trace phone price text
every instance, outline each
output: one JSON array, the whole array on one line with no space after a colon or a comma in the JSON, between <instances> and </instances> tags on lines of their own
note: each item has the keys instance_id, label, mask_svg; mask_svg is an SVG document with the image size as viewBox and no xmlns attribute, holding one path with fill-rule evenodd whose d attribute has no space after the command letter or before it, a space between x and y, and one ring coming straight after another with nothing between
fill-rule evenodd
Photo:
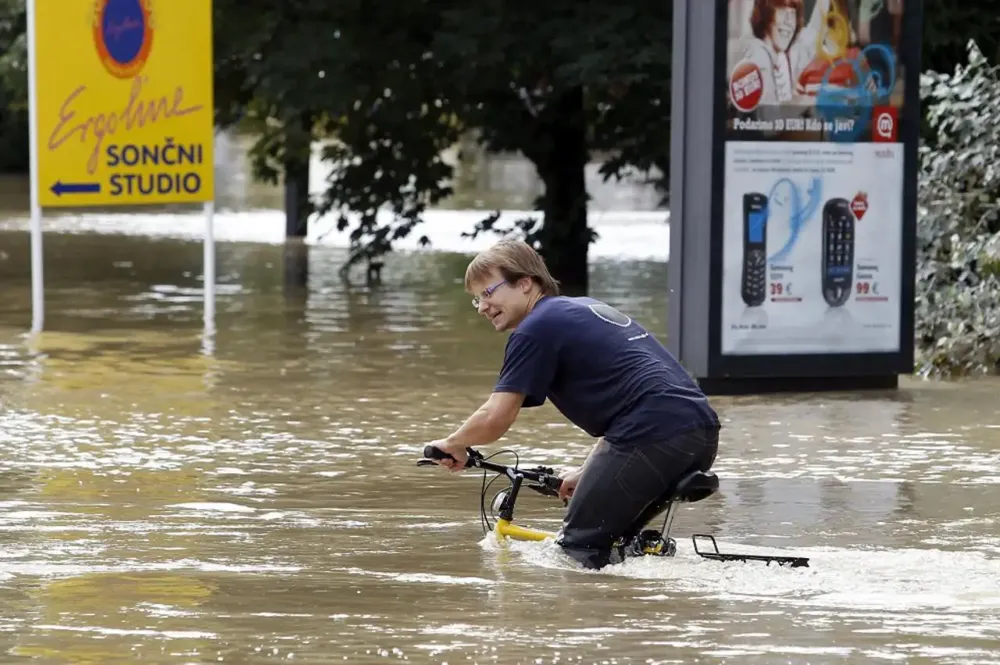
<instances>
[{"instance_id":1,"label":"phone price text","mask_svg":"<svg viewBox=\"0 0 1000 665\"><path fill-rule=\"evenodd\" d=\"M769 287L770 295L772 302L796 302L801 301L801 297L795 292L793 292L793 282L779 282L770 282Z\"/></svg>"},{"instance_id":2,"label":"phone price text","mask_svg":"<svg viewBox=\"0 0 1000 665\"><path fill-rule=\"evenodd\" d=\"M855 301L887 301L890 299L887 296L879 292L879 283L876 281L858 281L855 286Z\"/></svg>"}]
</instances>

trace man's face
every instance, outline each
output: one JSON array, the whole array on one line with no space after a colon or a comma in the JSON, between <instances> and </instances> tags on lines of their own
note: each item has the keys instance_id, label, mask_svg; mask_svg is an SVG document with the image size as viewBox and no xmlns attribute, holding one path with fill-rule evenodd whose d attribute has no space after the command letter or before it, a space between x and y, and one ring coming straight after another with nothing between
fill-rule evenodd
<instances>
[{"instance_id":1,"label":"man's face","mask_svg":"<svg viewBox=\"0 0 1000 665\"><path fill-rule=\"evenodd\" d=\"M494 270L486 277L471 283L471 291L478 300L477 311L488 319L497 331L503 331L515 328L527 314L529 302L528 293L530 289L530 280L524 278L513 284L506 283L501 275Z\"/></svg>"}]
</instances>

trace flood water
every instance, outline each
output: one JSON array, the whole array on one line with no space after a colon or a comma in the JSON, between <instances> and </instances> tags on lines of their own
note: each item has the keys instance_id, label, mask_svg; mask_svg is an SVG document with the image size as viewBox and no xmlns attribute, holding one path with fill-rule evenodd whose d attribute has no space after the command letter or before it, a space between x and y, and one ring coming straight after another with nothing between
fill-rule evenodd
<instances>
[{"instance_id":1,"label":"flood water","mask_svg":"<svg viewBox=\"0 0 1000 665\"><path fill-rule=\"evenodd\" d=\"M678 539L677 558L635 560L597 572L581 571L548 543L498 545L480 529L481 475L416 467L423 443L446 434L486 398L500 365L504 339L477 317L459 283L467 257L445 253L400 254L387 264L382 287L343 284L337 274L344 250L322 242L308 248L309 287L286 288L281 229L254 227L260 219L236 212L219 214L229 239L218 246L217 335L202 335L199 219L83 216L51 222L46 238L46 332L31 340L29 245L23 219L0 222L0 663L452 663L1000 663L1000 380L936 383L906 379L895 393L715 398L725 428L716 469L723 483L719 495L680 510L671 531ZM651 221L629 224L627 217L606 226L593 268L593 295L610 300L664 334L666 264L633 251L645 233L659 234L650 253L662 251L665 230ZM523 465L550 464L560 468L581 463L593 443L548 406L526 412L502 443L484 450L516 450ZM691 549L691 533L713 533L725 550L784 551L812 558L808 569L701 560ZM557 529L563 507L553 500L527 493L518 503L520 522Z\"/></svg>"}]
</instances>

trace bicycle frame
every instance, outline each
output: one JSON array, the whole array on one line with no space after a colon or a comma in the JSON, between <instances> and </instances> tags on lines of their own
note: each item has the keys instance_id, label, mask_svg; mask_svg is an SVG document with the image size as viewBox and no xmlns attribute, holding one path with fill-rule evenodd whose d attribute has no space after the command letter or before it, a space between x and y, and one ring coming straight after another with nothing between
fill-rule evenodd
<instances>
[{"instance_id":1,"label":"bicycle frame","mask_svg":"<svg viewBox=\"0 0 1000 665\"><path fill-rule=\"evenodd\" d=\"M521 488L526 486L544 495L557 496L562 480L556 476L551 468L541 467L526 469L490 462L477 451L470 449L466 468L477 468L494 472L507 478L511 481L510 487L500 491L497 496L504 495L498 510L497 522L492 529L498 540L508 539L538 542L555 538L555 533L529 528L514 524L514 506ZM424 456L432 459L444 459L440 450L428 446ZM429 459L418 461L418 465L436 464ZM524 485L526 480L534 484Z\"/></svg>"},{"instance_id":2,"label":"bicycle frame","mask_svg":"<svg viewBox=\"0 0 1000 665\"><path fill-rule=\"evenodd\" d=\"M464 468L478 468L496 473L509 479L511 484L496 495L492 503L495 508L496 499L502 495L494 528L490 529L483 504L481 506L485 529L492 530L499 541L507 539L537 542L556 538L556 534L514 524L514 506L521 488L527 487L544 495L558 496L562 481L551 468L541 466L530 469L524 469L490 462L480 452L467 447L468 459ZM778 555L757 555L721 552L713 536L704 534L693 534L691 538L696 554L703 558L721 561L757 561L793 567L809 567L809 558ZM644 530L629 543L623 543L631 552L630 556L643 556L647 555L672 557L676 551L676 541L668 535L673 510L668 507L663 530ZM713 494L719 483L714 480L715 489L696 488L686 495L678 488L671 502L695 502ZM437 465L433 460L455 459L436 447L427 445L424 450L424 459L418 460L417 465ZM713 551L702 550L698 546L698 539L705 539L711 542ZM484 473L483 502L487 487Z\"/></svg>"},{"instance_id":3,"label":"bicycle frame","mask_svg":"<svg viewBox=\"0 0 1000 665\"><path fill-rule=\"evenodd\" d=\"M499 518L494 528L494 532L498 539L509 538L515 540L533 541L538 542L555 538L555 534L553 533L520 526Z\"/></svg>"},{"instance_id":4,"label":"bicycle frame","mask_svg":"<svg viewBox=\"0 0 1000 665\"><path fill-rule=\"evenodd\" d=\"M499 491L491 503L496 509L496 499L502 496L495 525L490 529L483 505L484 531L492 531L499 542L507 539L537 542L556 539L556 533L521 526L514 523L514 507L520 491L525 486L544 495L557 497L562 480L554 475L553 469L541 466L530 469L525 469L490 462L474 449L467 449L469 456L466 466L494 472L509 479L511 483L510 487ZM641 543L638 553L650 555L672 555L674 548L661 538ZM442 459L441 451L428 446L425 450L425 457ZM435 464L428 460L420 460L417 465ZM485 499L485 483L482 500Z\"/></svg>"},{"instance_id":5,"label":"bicycle frame","mask_svg":"<svg viewBox=\"0 0 1000 665\"><path fill-rule=\"evenodd\" d=\"M544 494L558 495L558 488L561 484L561 480L550 473L545 472L549 469L540 468L525 472L514 468L497 465L503 467L502 473L511 479L511 485L509 489L501 490L504 496L499 508L499 515L493 530L498 540L506 538L537 542L556 538L554 533L520 526L513 523L513 512L516 499L526 477L526 472L541 484L528 486Z\"/></svg>"}]
</instances>

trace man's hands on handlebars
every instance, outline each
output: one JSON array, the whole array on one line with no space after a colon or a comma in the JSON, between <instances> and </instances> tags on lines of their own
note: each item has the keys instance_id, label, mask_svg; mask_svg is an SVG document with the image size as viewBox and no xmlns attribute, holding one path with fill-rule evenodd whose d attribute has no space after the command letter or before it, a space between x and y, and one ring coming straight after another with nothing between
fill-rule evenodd
<instances>
[{"instance_id":1,"label":"man's hands on handlebars","mask_svg":"<svg viewBox=\"0 0 1000 665\"><path fill-rule=\"evenodd\" d=\"M426 445L423 450L423 459L417 461L418 466L438 464L454 472L471 466L504 475L513 481L516 476L528 481L524 486L545 495L562 498L564 505L568 504L568 497L572 495L581 472L580 470L570 472L563 478L556 476L552 468L540 466L528 469L508 466L491 462L475 449L467 448L456 452L461 455L462 461L458 461L453 454L453 445L442 439Z\"/></svg>"},{"instance_id":2,"label":"man's hands on handlebars","mask_svg":"<svg viewBox=\"0 0 1000 665\"><path fill-rule=\"evenodd\" d=\"M454 472L464 470L468 459L468 453L465 446L451 442L446 439L439 439L426 444L432 446L451 456L451 458L445 457L433 460L438 464L445 467Z\"/></svg>"}]
</instances>

